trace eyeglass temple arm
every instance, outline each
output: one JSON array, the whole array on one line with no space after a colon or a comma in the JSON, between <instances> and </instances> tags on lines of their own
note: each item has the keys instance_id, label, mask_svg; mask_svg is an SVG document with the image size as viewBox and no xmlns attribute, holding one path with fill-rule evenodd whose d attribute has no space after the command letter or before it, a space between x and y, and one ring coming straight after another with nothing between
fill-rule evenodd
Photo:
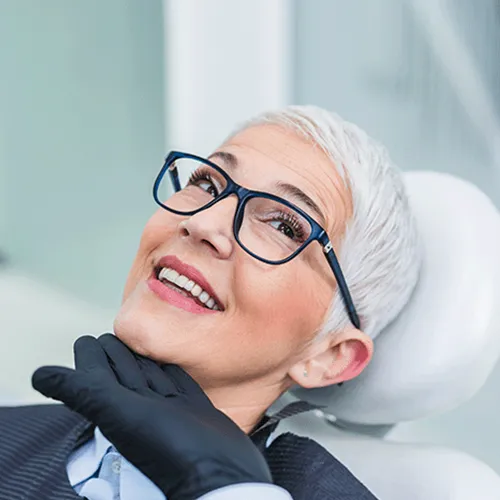
<instances>
[{"instance_id":1,"label":"eyeglass temple arm","mask_svg":"<svg viewBox=\"0 0 500 500\"><path fill-rule=\"evenodd\" d=\"M360 320L353 303L352 298L335 253L331 241L328 240L323 246L323 250L332 268L341 294L342 299L346 308L350 319L355 328L360 329Z\"/></svg>"},{"instance_id":2,"label":"eyeglass temple arm","mask_svg":"<svg viewBox=\"0 0 500 500\"><path fill-rule=\"evenodd\" d=\"M181 189L178 172L178 170L175 164L175 159L168 167L168 172L170 176L176 192L180 191Z\"/></svg>"}]
</instances>

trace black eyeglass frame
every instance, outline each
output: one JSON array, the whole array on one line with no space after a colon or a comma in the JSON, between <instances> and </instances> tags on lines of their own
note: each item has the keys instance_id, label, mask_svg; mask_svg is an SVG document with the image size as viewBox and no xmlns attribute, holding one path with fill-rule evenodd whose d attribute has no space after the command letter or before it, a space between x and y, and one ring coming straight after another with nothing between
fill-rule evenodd
<instances>
[{"instance_id":1,"label":"black eyeglass frame","mask_svg":"<svg viewBox=\"0 0 500 500\"><path fill-rule=\"evenodd\" d=\"M358 329L360 328L360 321L354 305L346 282L331 242L325 230L308 214L287 200L269 193L248 189L234 182L231 178L221 167L207 159L192 154L175 151L171 151L166 158L163 166L155 180L153 188L153 196L156 203L168 211L177 215L190 216L207 209L215 204L233 194L237 196L238 201L233 222L233 232L235 239L243 250L256 259L270 265L280 265L290 261L306 248L312 241L318 241L321 245L325 256L331 268L336 280L351 323ZM281 203L299 213L311 226L311 233L304 243L287 258L276 261L269 260L257 255L246 247L239 239L239 231L243 221L245 205L250 199L258 197L268 199ZM227 184L223 191L207 204L200 208L190 211L181 211L170 208L162 202L158 192L165 173L168 172L176 192L181 190L178 172L175 161L183 158L198 161L214 169L225 179Z\"/></svg>"}]
</instances>

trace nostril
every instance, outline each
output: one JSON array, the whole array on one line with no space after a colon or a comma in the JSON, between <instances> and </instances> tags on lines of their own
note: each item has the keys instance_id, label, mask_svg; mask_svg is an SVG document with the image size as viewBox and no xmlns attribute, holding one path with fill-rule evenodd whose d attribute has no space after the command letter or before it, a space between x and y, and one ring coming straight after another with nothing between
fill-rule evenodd
<instances>
[{"instance_id":1,"label":"nostril","mask_svg":"<svg viewBox=\"0 0 500 500\"><path fill-rule=\"evenodd\" d=\"M205 239L202 239L201 242L209 246L214 252L218 252L218 250L216 246L209 241Z\"/></svg>"},{"instance_id":2,"label":"nostril","mask_svg":"<svg viewBox=\"0 0 500 500\"><path fill-rule=\"evenodd\" d=\"M190 234L190 233L186 226L187 220L183 220L185 221L180 222L179 226L181 233L182 236L189 236Z\"/></svg>"}]
</instances>

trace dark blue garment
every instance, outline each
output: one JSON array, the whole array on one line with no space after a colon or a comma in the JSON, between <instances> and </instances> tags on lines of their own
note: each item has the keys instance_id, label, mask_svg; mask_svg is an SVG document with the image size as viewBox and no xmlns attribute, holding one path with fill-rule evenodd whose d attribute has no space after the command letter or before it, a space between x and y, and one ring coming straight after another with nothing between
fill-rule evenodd
<instances>
[{"instance_id":1,"label":"dark blue garment","mask_svg":"<svg viewBox=\"0 0 500 500\"><path fill-rule=\"evenodd\" d=\"M71 452L91 437L94 428L91 423L62 405L42 405L7 408L0 408L0 500L75 500L80 498L71 487L66 472L66 465ZM313 440L287 433L277 437L269 447L265 449L265 443L269 435L276 426L279 419L270 419L251 437L264 454L269 465L275 484L289 491L294 500L377 500L340 462Z\"/></svg>"}]
</instances>

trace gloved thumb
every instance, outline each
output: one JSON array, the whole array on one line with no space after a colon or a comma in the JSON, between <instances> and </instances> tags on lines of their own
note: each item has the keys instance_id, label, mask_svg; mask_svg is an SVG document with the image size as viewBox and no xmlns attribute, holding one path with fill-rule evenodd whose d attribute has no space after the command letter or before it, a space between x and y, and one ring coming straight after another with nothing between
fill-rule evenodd
<instances>
[{"instance_id":1,"label":"gloved thumb","mask_svg":"<svg viewBox=\"0 0 500 500\"><path fill-rule=\"evenodd\" d=\"M44 366L37 369L32 376L32 384L33 388L45 396L63 402L72 408L74 403L76 391L75 382L78 382L78 377L76 371L69 368L58 366Z\"/></svg>"}]
</instances>

